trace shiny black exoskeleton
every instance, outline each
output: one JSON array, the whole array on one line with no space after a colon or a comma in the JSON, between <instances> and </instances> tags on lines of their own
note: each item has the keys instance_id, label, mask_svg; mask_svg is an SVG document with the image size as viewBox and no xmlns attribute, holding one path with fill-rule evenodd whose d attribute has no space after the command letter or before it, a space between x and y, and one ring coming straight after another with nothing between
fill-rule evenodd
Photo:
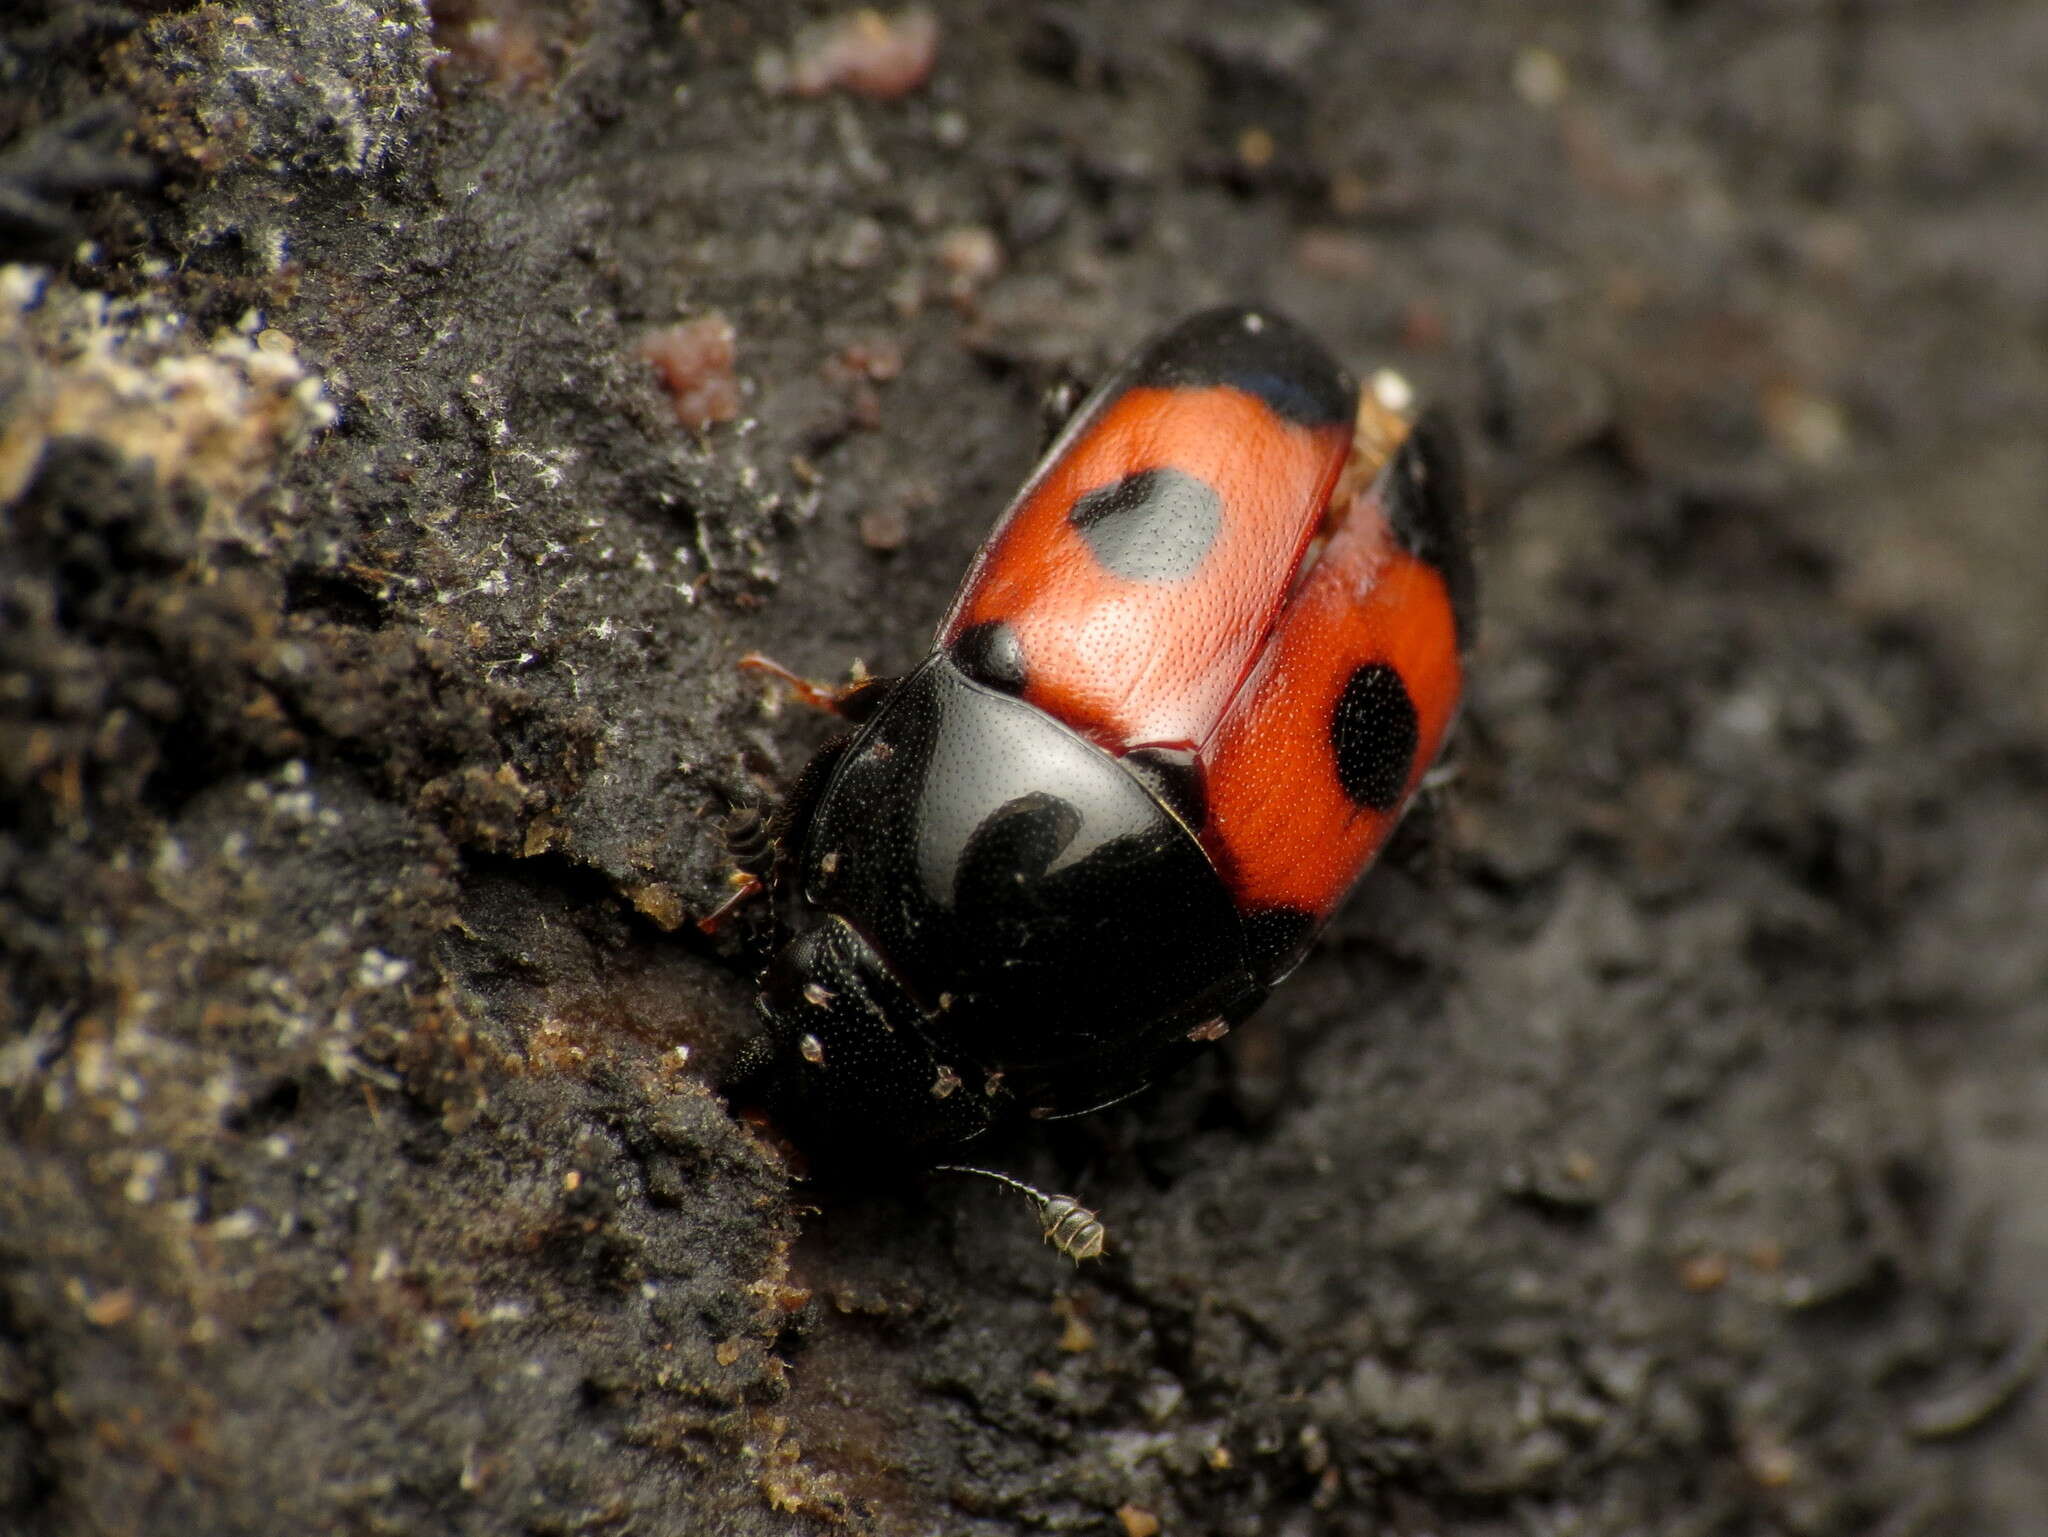
<instances>
[{"instance_id":1,"label":"shiny black exoskeleton","mask_svg":"<svg viewBox=\"0 0 2048 1537\"><path fill-rule=\"evenodd\" d=\"M1241 921L1224 885L1188 826L1123 762L1029 704L969 679L942 649L902 682L828 765L810 810L789 831L800 903L814 922L780 953L765 976L758 1006L768 1029L743 1065L738 1095L764 1101L803 1141L872 1151L916 1152L964 1142L1005 1117L1076 1115L1134 1093L1258 1005L1266 989L1254 976Z\"/></svg>"}]
</instances>

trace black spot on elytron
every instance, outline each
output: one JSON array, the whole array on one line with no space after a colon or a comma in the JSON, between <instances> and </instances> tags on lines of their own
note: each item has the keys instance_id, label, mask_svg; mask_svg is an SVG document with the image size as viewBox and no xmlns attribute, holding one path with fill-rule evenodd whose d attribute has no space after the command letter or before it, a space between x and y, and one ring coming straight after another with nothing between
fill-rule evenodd
<instances>
[{"instance_id":1,"label":"black spot on elytron","mask_svg":"<svg viewBox=\"0 0 2048 1537\"><path fill-rule=\"evenodd\" d=\"M1257 397L1279 416L1306 426L1350 425L1357 403L1357 383L1305 329L1268 308L1233 306L1196 313L1154 338L1129 364L1119 386L1179 387L1230 386Z\"/></svg>"},{"instance_id":2,"label":"black spot on elytron","mask_svg":"<svg viewBox=\"0 0 2048 1537\"><path fill-rule=\"evenodd\" d=\"M1444 580L1450 600L1458 648L1462 654L1469 647L1476 618L1476 580L1465 517L1465 497L1460 448L1454 428L1444 412L1433 410L1423 413L1381 476L1382 504L1396 541L1418 560L1437 570Z\"/></svg>"},{"instance_id":3,"label":"black spot on elytron","mask_svg":"<svg viewBox=\"0 0 2048 1537\"><path fill-rule=\"evenodd\" d=\"M1392 810L1406 789L1419 741L1419 723L1415 706L1397 670L1383 662L1371 662L1354 669L1338 698L1329 727L1340 785L1354 804L1380 811Z\"/></svg>"},{"instance_id":4,"label":"black spot on elytron","mask_svg":"<svg viewBox=\"0 0 2048 1537\"><path fill-rule=\"evenodd\" d=\"M1207 815L1206 774L1194 750L1154 746L1137 748L1124 755L1120 761L1148 790L1192 831L1199 832L1205 824Z\"/></svg>"},{"instance_id":5,"label":"black spot on elytron","mask_svg":"<svg viewBox=\"0 0 2048 1537\"><path fill-rule=\"evenodd\" d=\"M1246 940L1248 958L1253 975L1264 984L1271 985L1294 969L1309 948L1319 925L1315 915L1298 908L1282 905L1271 905L1251 909L1241 914Z\"/></svg>"},{"instance_id":6,"label":"black spot on elytron","mask_svg":"<svg viewBox=\"0 0 2048 1537\"><path fill-rule=\"evenodd\" d=\"M1112 573L1127 580L1158 583L1182 581L1193 575L1208 555L1222 527L1223 512L1220 494L1206 482L1168 466L1136 472L1115 483L1080 496L1068 513L1068 522L1080 533L1099 562Z\"/></svg>"},{"instance_id":7,"label":"black spot on elytron","mask_svg":"<svg viewBox=\"0 0 2048 1537\"><path fill-rule=\"evenodd\" d=\"M1005 693L1019 695L1024 691L1027 678L1021 646L1013 627L1000 621L986 621L966 629L955 641L950 649L953 662L969 678Z\"/></svg>"}]
</instances>

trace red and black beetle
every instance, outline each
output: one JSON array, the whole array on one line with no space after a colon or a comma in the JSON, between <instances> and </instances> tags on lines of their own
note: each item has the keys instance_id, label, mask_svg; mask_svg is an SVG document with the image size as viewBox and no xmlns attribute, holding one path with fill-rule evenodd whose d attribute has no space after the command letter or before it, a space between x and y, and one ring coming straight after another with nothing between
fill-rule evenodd
<instances>
[{"instance_id":1,"label":"red and black beetle","mask_svg":"<svg viewBox=\"0 0 2048 1537\"><path fill-rule=\"evenodd\" d=\"M926 660L905 678L848 691L843 710L861 725L815 758L778 826L783 884L795 887L798 930L765 973L757 1006L767 1029L744 1058L737 1092L765 1104L802 1141L930 1155L968 1141L1008 1116L1074 1116L1131 1095L1246 1017L1288 972L1386 839L1437 753L1458 707L1474 594L1453 435L1436 416L1411 425L1385 410L1306 332L1268 309L1236 306L1196 314L1146 344L1075 413L980 550Z\"/></svg>"}]
</instances>

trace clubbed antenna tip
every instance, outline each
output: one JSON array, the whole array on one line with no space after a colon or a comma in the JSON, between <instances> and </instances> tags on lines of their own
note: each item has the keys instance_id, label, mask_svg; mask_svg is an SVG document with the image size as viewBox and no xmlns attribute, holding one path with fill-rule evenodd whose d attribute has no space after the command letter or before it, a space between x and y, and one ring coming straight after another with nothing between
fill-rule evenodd
<instances>
[{"instance_id":1,"label":"clubbed antenna tip","mask_svg":"<svg viewBox=\"0 0 2048 1537\"><path fill-rule=\"evenodd\" d=\"M1051 1194L999 1172L975 1167L949 1164L936 1166L935 1172L952 1172L991 1180L1021 1193L1033 1204L1044 1240L1076 1263L1102 1257L1106 1247L1106 1228L1095 1212L1068 1194Z\"/></svg>"}]
</instances>

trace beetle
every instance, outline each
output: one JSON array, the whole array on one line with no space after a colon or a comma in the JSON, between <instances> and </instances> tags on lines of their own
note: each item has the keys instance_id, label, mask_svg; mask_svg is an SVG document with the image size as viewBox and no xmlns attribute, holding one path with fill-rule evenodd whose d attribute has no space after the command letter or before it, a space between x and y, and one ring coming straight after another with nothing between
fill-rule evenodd
<instances>
[{"instance_id":1,"label":"beetle","mask_svg":"<svg viewBox=\"0 0 2048 1537\"><path fill-rule=\"evenodd\" d=\"M795 930L760 979L760 1034L743 1053L730 1092L767 1109L802 1144L933 1159L1009 1119L1074 1117L1133 1095L1245 1019L1290 970L1386 840L1440 749L1459 706L1475 596L1455 436L1440 415L1408 422L1357 383L1308 332L1269 308L1238 306L1201 311L1156 336L1107 379L1069 420L979 550L925 660L907 676L808 694L858 727L819 752L772 823L776 886L792 897Z\"/></svg>"}]
</instances>

